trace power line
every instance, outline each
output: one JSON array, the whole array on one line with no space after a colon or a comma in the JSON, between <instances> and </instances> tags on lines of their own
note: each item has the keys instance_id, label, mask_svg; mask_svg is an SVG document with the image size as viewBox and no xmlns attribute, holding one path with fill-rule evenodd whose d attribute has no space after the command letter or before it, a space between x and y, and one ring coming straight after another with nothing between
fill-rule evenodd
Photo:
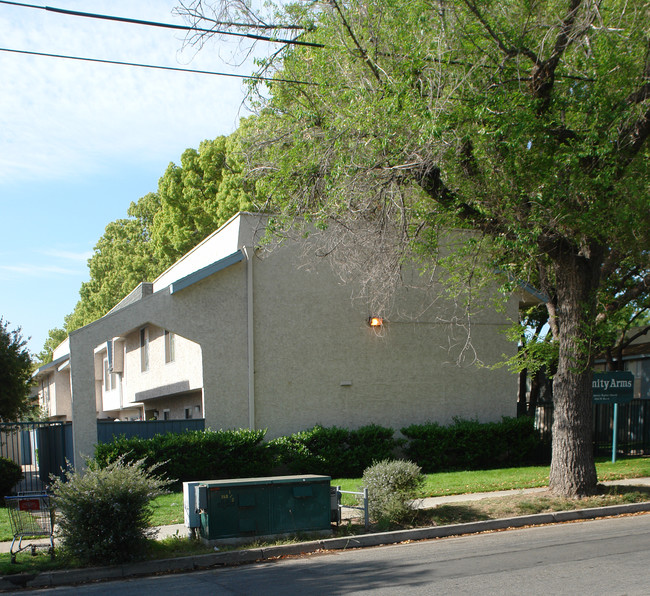
<instances>
[{"instance_id":1,"label":"power line","mask_svg":"<svg viewBox=\"0 0 650 596\"><path fill-rule=\"evenodd\" d=\"M191 31L202 33L209 33L219 35L225 35L250 38L255 40L288 45L296 45L321 48L326 47L322 44L311 42L307 42L295 39L287 39L277 38L250 33L223 31L176 24L137 19L77 11L47 6L42 6L15 2L7 0L0 0L0 4L10 5L20 7L36 9L67 15L134 24L178 30ZM217 22L216 25L236 25ZM237 26L247 26L242 24L237 24ZM255 25L248 25L252 27Z\"/></svg>"},{"instance_id":2,"label":"power line","mask_svg":"<svg viewBox=\"0 0 650 596\"><path fill-rule=\"evenodd\" d=\"M196 74L202 74L237 78L264 81L278 82L311 85L316 85L316 83L296 80L267 77L252 75L245 75L183 68L137 63L73 56L14 49L0 47L0 52L23 54L44 57L48 57L80 61L91 62L125 66L137 67L160 70L166 70L191 73Z\"/></svg>"}]
</instances>

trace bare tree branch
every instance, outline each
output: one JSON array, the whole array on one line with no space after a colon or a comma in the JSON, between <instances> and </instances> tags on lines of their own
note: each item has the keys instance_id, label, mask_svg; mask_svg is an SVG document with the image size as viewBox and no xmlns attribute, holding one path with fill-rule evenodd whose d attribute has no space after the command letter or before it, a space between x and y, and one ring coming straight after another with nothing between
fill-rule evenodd
<instances>
[{"instance_id":1,"label":"bare tree branch","mask_svg":"<svg viewBox=\"0 0 650 596\"><path fill-rule=\"evenodd\" d=\"M542 61L538 59L532 71L532 76L530 88L534 96L541 100L539 111L544 112L550 103L552 90L555 82L556 70L564 53L590 25L595 15L595 12L585 18L585 22L578 22L577 18L581 7L590 4L589 0L570 0L567 13L562 22L551 53L548 59Z\"/></svg>"},{"instance_id":2,"label":"bare tree branch","mask_svg":"<svg viewBox=\"0 0 650 596\"><path fill-rule=\"evenodd\" d=\"M639 277L638 281L634 284L630 286L618 296L607 304L604 311L598 314L596 318L597 323L603 322L613 313L643 296L647 296L650 289L650 272L646 272L643 276Z\"/></svg>"},{"instance_id":3,"label":"bare tree branch","mask_svg":"<svg viewBox=\"0 0 650 596\"><path fill-rule=\"evenodd\" d=\"M537 55L530 49L523 47L517 47L508 43L508 44L497 34L482 14L475 2L468 0L463 1L468 8L477 18L488 34L496 43L499 48L505 56L512 57L518 55L523 55L530 59L536 65L539 61Z\"/></svg>"},{"instance_id":4,"label":"bare tree branch","mask_svg":"<svg viewBox=\"0 0 650 596\"><path fill-rule=\"evenodd\" d=\"M374 62L360 43L354 32L348 22L337 0L330 0L331 4L333 5L340 17L342 22L355 46L356 46L362 57L365 64L368 66L379 83L382 84L382 80L380 72Z\"/></svg>"}]
</instances>

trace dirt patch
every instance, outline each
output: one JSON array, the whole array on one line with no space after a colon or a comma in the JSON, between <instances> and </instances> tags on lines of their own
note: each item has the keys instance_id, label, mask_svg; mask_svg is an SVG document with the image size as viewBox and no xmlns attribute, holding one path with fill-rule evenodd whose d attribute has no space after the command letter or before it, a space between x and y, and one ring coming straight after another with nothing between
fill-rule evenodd
<instances>
[{"instance_id":1,"label":"dirt patch","mask_svg":"<svg viewBox=\"0 0 650 596\"><path fill-rule=\"evenodd\" d=\"M402 524L371 524L370 532L475 522L544 513L603 507L615 505L650 501L650 487L601 486L599 494L581 499L567 499L558 497L549 491L536 492L532 494L520 494L469 501L462 501L439 505L433 508L413 511L413 517ZM341 534L350 533L354 534L365 533L361 519L352 519L343 524L340 529Z\"/></svg>"}]
</instances>

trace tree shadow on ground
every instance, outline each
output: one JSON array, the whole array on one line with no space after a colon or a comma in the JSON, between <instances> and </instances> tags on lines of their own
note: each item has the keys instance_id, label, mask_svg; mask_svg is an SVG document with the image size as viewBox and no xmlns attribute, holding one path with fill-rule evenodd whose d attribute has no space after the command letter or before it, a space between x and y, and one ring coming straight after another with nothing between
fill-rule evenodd
<instances>
[{"instance_id":1,"label":"tree shadow on ground","mask_svg":"<svg viewBox=\"0 0 650 596\"><path fill-rule=\"evenodd\" d=\"M625 485L613 485L607 486L599 485L602 494L613 495L645 495L650 497L650 486L640 485L636 486L627 484Z\"/></svg>"}]
</instances>

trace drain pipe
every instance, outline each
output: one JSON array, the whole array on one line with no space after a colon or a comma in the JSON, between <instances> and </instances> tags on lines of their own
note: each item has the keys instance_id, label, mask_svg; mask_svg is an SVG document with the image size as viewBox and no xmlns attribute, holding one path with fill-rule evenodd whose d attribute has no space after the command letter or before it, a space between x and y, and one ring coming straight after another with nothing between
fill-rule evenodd
<instances>
[{"instance_id":1,"label":"drain pipe","mask_svg":"<svg viewBox=\"0 0 650 596\"><path fill-rule=\"evenodd\" d=\"M255 381L254 374L255 370L254 349L254 341L253 292L253 270L254 248L243 246L242 250L247 260L247 340L248 362L248 403L249 425L249 430L255 430Z\"/></svg>"}]
</instances>

